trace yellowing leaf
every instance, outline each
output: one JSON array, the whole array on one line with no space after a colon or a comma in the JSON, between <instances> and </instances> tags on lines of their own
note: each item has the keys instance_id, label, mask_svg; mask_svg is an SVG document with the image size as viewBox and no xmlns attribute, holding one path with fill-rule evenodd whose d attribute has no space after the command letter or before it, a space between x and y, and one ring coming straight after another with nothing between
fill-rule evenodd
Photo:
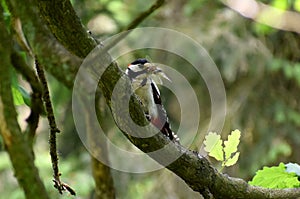
<instances>
[{"instance_id":1,"label":"yellowing leaf","mask_svg":"<svg viewBox=\"0 0 300 199\"><path fill-rule=\"evenodd\" d=\"M294 5L294 9L299 12L300 12L300 0L295 0Z\"/></svg>"},{"instance_id":2,"label":"yellowing leaf","mask_svg":"<svg viewBox=\"0 0 300 199\"><path fill-rule=\"evenodd\" d=\"M239 130L234 130L234 132L233 130L229 136L228 135L228 140L224 142L224 146L225 160L229 160L227 159L231 158L231 155L236 152L237 152L237 148L240 142L240 136L241 134Z\"/></svg>"},{"instance_id":3,"label":"yellowing leaf","mask_svg":"<svg viewBox=\"0 0 300 199\"><path fill-rule=\"evenodd\" d=\"M223 150L222 144L222 140L220 139L220 135L217 135L217 134L213 132L209 132L209 134L205 136L205 142L204 140L205 148L204 148L209 154L209 156L213 157L217 160L220 161L224 161Z\"/></svg>"},{"instance_id":4,"label":"yellowing leaf","mask_svg":"<svg viewBox=\"0 0 300 199\"><path fill-rule=\"evenodd\" d=\"M204 150L207 151L209 156L213 157L217 160L222 162L222 168L234 165L238 160L240 153L241 152L237 152L237 148L240 141L240 138L241 134L239 130L235 130L231 132L232 133L228 136L228 140L224 142L224 146L220 135L216 134L215 132L211 132L206 136L205 137L204 143L205 145Z\"/></svg>"},{"instance_id":5,"label":"yellowing leaf","mask_svg":"<svg viewBox=\"0 0 300 199\"><path fill-rule=\"evenodd\" d=\"M225 160L222 164L222 166L227 166L228 167L234 165L238 160L240 152L237 152L233 157L228 159L229 160Z\"/></svg>"}]
</instances>

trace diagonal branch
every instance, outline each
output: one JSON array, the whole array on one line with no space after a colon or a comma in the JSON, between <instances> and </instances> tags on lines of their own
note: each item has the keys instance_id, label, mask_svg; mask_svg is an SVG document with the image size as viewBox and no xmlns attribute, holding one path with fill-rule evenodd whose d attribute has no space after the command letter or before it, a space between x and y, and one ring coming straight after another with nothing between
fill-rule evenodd
<instances>
[{"instance_id":1,"label":"diagonal branch","mask_svg":"<svg viewBox=\"0 0 300 199\"><path fill-rule=\"evenodd\" d=\"M86 56L94 47L97 43L94 39L83 27L70 2L71 1L55 1L47 0L45 1L38 1L38 6L41 14L43 18L46 22L49 28L58 41L66 47L69 51L82 58ZM150 15L164 4L165 0L157 0L149 9L143 12L136 18L126 27L121 31L127 31L117 37L109 44L105 47L106 51L116 44L129 34L128 30L130 30L136 27ZM78 38L89 38L84 41ZM71 32L67 32L63 29L67 29ZM57 8L54 13L53 8ZM64 14L68 12L68 15Z\"/></svg>"},{"instance_id":2,"label":"diagonal branch","mask_svg":"<svg viewBox=\"0 0 300 199\"><path fill-rule=\"evenodd\" d=\"M191 151L176 143L170 142L170 140L160 133L150 138L141 138L130 136L121 129L128 129L128 132L135 132L136 130L130 126L126 118L121 115L115 114L122 112L111 109L117 124L120 129L132 143L159 163L165 165L167 159L175 155L180 157L166 167L181 178L194 190L203 194L209 191L215 198L247 198L251 199L268 198L295 198L300 197L300 189L283 189L279 190L262 188L251 186L248 183L241 179L228 177L228 176L218 172L209 162L206 158L201 156L196 152ZM106 100L108 105L111 105L111 100L112 92L118 93L118 99L127 98L123 96L132 93L130 90L131 87L129 81L123 80L125 82L121 86L115 87L115 84L123 78L122 73L116 64L112 63L100 79L99 86ZM136 99L131 102L130 106L136 109L131 109L130 114L132 118L138 118L137 122L142 123L144 120L144 113L137 107L141 107ZM163 150L159 155L153 154L151 152L162 148L167 146L167 150ZM99 57L99 63L107 63L108 60ZM154 129L149 128L148 131L152 133ZM139 132L142 134L147 134L147 132Z\"/></svg>"},{"instance_id":3,"label":"diagonal branch","mask_svg":"<svg viewBox=\"0 0 300 199\"><path fill-rule=\"evenodd\" d=\"M123 31L125 31L130 30L135 28L150 15L156 10L160 8L165 2L165 0L157 0L149 9L143 12L132 21L127 27L123 28L122 32Z\"/></svg>"},{"instance_id":4,"label":"diagonal branch","mask_svg":"<svg viewBox=\"0 0 300 199\"><path fill-rule=\"evenodd\" d=\"M93 49L96 44L96 42L91 36L84 28L80 21L79 17L76 14L69 0L46 0L42 1L36 1L41 15L48 26L48 27L57 40L67 49L79 57L83 58Z\"/></svg>"}]
</instances>

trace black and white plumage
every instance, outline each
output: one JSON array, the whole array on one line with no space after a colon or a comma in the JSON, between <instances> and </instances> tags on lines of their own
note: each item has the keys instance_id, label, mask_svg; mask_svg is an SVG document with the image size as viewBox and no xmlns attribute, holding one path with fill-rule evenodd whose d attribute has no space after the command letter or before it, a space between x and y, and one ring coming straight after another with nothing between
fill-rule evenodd
<instances>
[{"instance_id":1,"label":"black and white plumage","mask_svg":"<svg viewBox=\"0 0 300 199\"><path fill-rule=\"evenodd\" d=\"M156 82L161 84L161 78L169 79L162 70L155 65L149 62L148 60L140 58L131 63L126 70L126 74L131 79L133 89L136 94L140 99L146 115L148 120L155 126L165 135L171 140L174 141L179 142L178 136L171 130L167 114L162 104L161 95L160 97L160 92L156 84Z\"/></svg>"}]
</instances>

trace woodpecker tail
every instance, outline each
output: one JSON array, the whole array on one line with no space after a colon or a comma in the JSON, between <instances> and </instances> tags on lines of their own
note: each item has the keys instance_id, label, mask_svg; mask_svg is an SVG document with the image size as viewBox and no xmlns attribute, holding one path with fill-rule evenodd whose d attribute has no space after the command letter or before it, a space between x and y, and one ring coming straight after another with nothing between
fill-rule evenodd
<instances>
[{"instance_id":1,"label":"woodpecker tail","mask_svg":"<svg viewBox=\"0 0 300 199\"><path fill-rule=\"evenodd\" d=\"M162 100L161 99L160 94L157 87L154 82L151 82L151 85L154 101L157 106L157 116L153 117L154 116L151 116L150 121L153 125L157 127L162 133L168 137L169 137L170 140L175 141L179 143L179 138L171 129L167 113L162 104Z\"/></svg>"}]
</instances>

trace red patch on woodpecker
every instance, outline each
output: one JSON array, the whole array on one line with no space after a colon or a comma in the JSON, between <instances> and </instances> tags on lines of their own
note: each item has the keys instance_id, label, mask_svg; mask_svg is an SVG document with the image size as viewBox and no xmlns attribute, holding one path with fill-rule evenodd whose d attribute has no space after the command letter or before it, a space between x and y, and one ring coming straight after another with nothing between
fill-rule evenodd
<instances>
[{"instance_id":1,"label":"red patch on woodpecker","mask_svg":"<svg viewBox=\"0 0 300 199\"><path fill-rule=\"evenodd\" d=\"M160 130L163 128L164 124L162 120L158 117L154 118L151 118L151 122L154 126Z\"/></svg>"}]
</instances>

